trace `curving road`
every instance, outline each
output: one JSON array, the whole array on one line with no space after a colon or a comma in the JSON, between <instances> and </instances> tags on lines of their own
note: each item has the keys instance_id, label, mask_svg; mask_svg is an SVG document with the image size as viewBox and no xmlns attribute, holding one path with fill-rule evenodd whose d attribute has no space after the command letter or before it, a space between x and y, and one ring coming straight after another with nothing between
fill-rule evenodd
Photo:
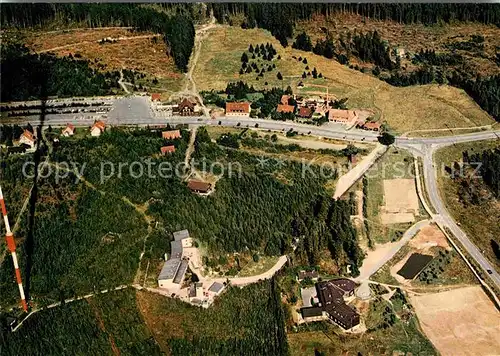
<instances>
[{"instance_id":1,"label":"curving road","mask_svg":"<svg viewBox=\"0 0 500 356\"><path fill-rule=\"evenodd\" d=\"M396 140L396 144L400 147L410 150L415 155L423 158L423 176L426 190L428 194L429 202L436 213L431 214L432 218L438 225L442 229L447 228L461 244L470 256L480 267L483 271L485 276L488 276L498 289L500 286L500 275L493 265L482 254L479 249L467 236L450 215L440 195L437 179L437 171L434 165L433 157L436 150L455 143L485 140L490 139L499 139L500 131L493 131L438 138L420 139L418 143L413 143L409 141Z\"/></svg>"}]
</instances>

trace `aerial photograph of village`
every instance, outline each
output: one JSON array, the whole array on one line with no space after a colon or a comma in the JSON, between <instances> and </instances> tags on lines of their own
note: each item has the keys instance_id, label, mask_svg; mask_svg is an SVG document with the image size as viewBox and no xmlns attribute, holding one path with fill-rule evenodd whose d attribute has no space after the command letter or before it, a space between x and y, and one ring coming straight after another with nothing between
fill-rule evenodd
<instances>
[{"instance_id":1,"label":"aerial photograph of village","mask_svg":"<svg viewBox=\"0 0 500 356\"><path fill-rule=\"evenodd\" d=\"M62 355L285 356L370 355L413 356L417 355L500 356L500 3L315 3L273 2L1 3L0 8L0 345L0 356Z\"/></svg>"}]
</instances>

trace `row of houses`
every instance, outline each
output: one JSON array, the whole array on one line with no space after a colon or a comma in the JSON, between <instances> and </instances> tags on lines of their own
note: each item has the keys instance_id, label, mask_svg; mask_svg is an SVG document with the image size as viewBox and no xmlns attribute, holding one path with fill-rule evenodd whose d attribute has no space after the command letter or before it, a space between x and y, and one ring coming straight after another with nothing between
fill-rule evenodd
<instances>
[{"instance_id":1,"label":"row of houses","mask_svg":"<svg viewBox=\"0 0 500 356\"><path fill-rule=\"evenodd\" d=\"M356 110L347 110L330 108L329 99L306 98L288 95L283 95L275 110L279 113L283 113L294 114L297 118L304 119L317 119L325 117L331 122L342 124L349 128L354 127L366 130L375 131L380 131L381 127L380 123L376 122L367 122L360 117L360 112ZM250 117L251 105L249 102L225 102L225 113L226 117ZM197 103L187 98L183 98L179 104L172 106L173 114L181 116L194 116L200 113ZM160 94L152 94L151 98L153 102L161 100Z\"/></svg>"},{"instance_id":2,"label":"row of houses","mask_svg":"<svg viewBox=\"0 0 500 356\"><path fill-rule=\"evenodd\" d=\"M166 131L162 131L162 138L166 140L173 140L178 139L182 137L181 134L180 130L170 130ZM167 146L162 146L160 149L161 155L165 156L165 155L169 154L174 153L176 149L174 145L165 145Z\"/></svg>"},{"instance_id":3,"label":"row of houses","mask_svg":"<svg viewBox=\"0 0 500 356\"><path fill-rule=\"evenodd\" d=\"M94 122L89 131L90 131L91 136L97 137L101 135L106 129L106 124L102 121L98 121ZM67 124L65 128L61 131L62 136L69 137L74 135L76 129L74 125L70 124Z\"/></svg>"},{"instance_id":4,"label":"row of houses","mask_svg":"<svg viewBox=\"0 0 500 356\"><path fill-rule=\"evenodd\" d=\"M297 98L296 96L283 95L276 109L277 113L294 114L297 118L306 119L326 117L331 122L343 124L347 127L355 127L372 131L380 131L381 127L380 123L376 122L367 122L360 118L359 111L354 110L330 109L328 101L312 99ZM249 117L251 109L249 102L226 102L225 112L227 117ZM296 105L290 105L290 102L294 102Z\"/></svg>"}]
</instances>

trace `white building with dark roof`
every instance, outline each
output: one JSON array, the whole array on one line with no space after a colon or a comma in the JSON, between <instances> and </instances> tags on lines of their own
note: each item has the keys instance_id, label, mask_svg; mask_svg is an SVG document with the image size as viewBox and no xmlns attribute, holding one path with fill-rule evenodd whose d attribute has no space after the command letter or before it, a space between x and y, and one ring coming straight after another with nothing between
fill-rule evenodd
<instances>
[{"instance_id":1,"label":"white building with dark roof","mask_svg":"<svg viewBox=\"0 0 500 356\"><path fill-rule=\"evenodd\" d=\"M158 283L159 287L169 290L169 292L176 293L180 290L186 272L188 267L188 257L185 256L184 249L192 247L193 242L189 234L188 230L173 232L174 239L171 243L171 256L166 260L158 277Z\"/></svg>"}]
</instances>

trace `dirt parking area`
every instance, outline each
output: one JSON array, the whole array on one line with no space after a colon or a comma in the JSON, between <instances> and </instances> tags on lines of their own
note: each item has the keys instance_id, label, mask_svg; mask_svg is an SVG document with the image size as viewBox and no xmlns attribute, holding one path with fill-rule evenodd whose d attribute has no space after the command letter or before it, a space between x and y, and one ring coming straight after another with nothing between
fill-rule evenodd
<instances>
[{"instance_id":1,"label":"dirt parking area","mask_svg":"<svg viewBox=\"0 0 500 356\"><path fill-rule=\"evenodd\" d=\"M389 224L413 222L418 215L419 211L419 204L414 179L387 179L383 181L384 197L384 204L381 208L381 222L384 224Z\"/></svg>"},{"instance_id":2,"label":"dirt parking area","mask_svg":"<svg viewBox=\"0 0 500 356\"><path fill-rule=\"evenodd\" d=\"M474 286L433 294L411 296L411 300L421 324L422 330L442 355L498 355L500 351L500 314L493 304L479 286Z\"/></svg>"},{"instance_id":3,"label":"dirt parking area","mask_svg":"<svg viewBox=\"0 0 500 356\"><path fill-rule=\"evenodd\" d=\"M385 204L384 208L385 212L389 213L412 212L417 215L419 209L418 200L414 179L388 179L383 181L384 188Z\"/></svg>"},{"instance_id":4,"label":"dirt parking area","mask_svg":"<svg viewBox=\"0 0 500 356\"><path fill-rule=\"evenodd\" d=\"M414 248L421 251L427 251L433 247L441 247L447 250L452 250L445 236L439 228L435 225L430 225L421 229L417 235L409 242L410 247Z\"/></svg>"}]
</instances>

